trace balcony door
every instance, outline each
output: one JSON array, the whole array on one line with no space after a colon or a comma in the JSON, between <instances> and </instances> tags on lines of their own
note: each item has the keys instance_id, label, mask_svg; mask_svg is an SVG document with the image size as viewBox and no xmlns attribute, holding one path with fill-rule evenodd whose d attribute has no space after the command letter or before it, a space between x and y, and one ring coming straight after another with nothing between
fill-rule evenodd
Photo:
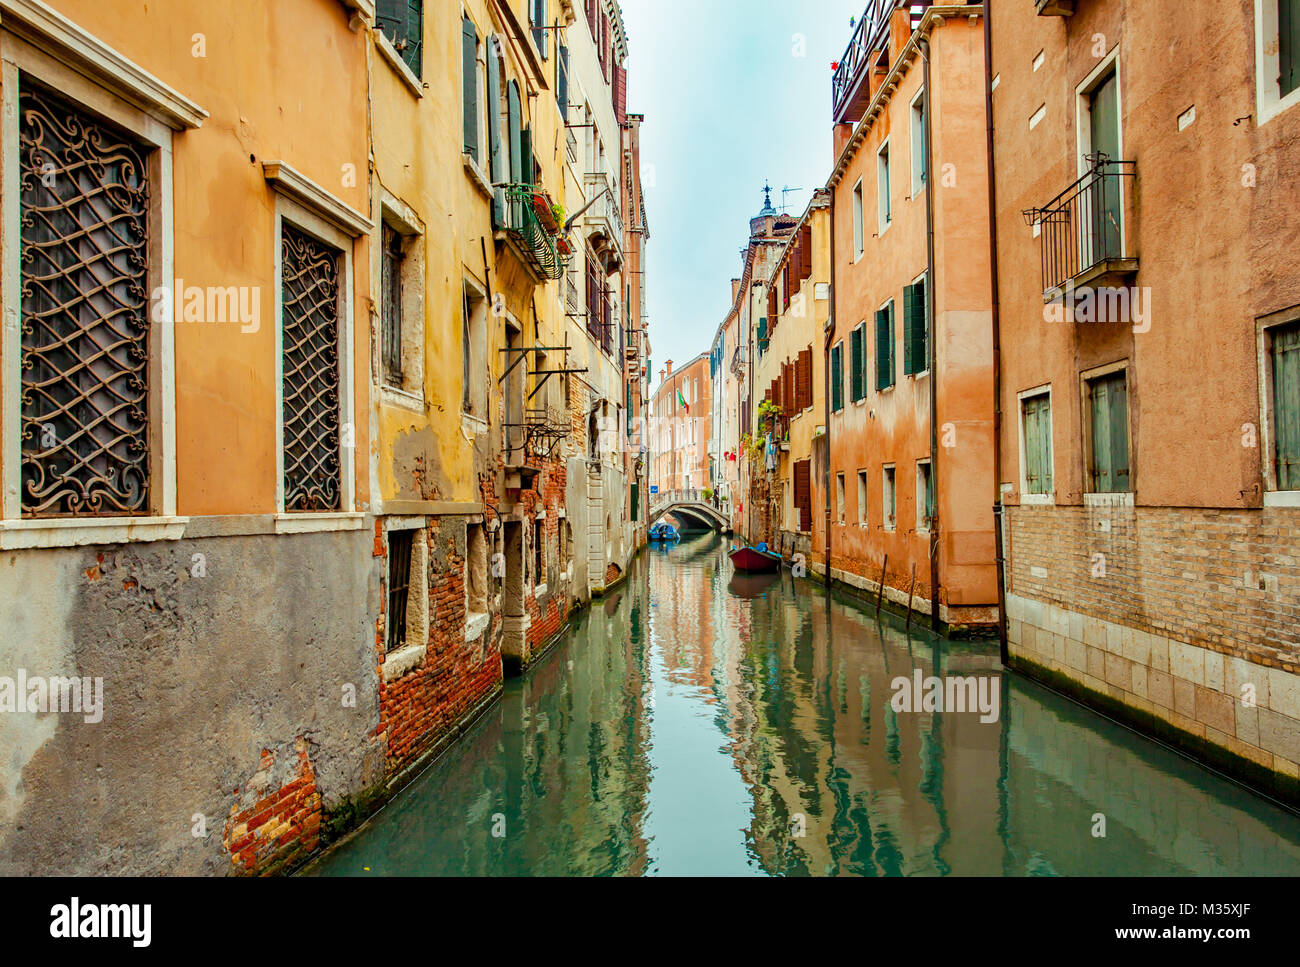
<instances>
[{"instance_id":1,"label":"balcony door","mask_svg":"<svg viewBox=\"0 0 1300 967\"><path fill-rule=\"evenodd\" d=\"M1121 256L1121 230L1122 208L1121 181L1116 164L1101 165L1093 177L1086 179L1084 189L1086 199L1082 214L1085 220L1083 250L1086 255L1084 265L1094 265L1105 259ZM1118 74L1112 63L1084 95L1084 105L1087 112L1085 165L1090 165L1102 157L1109 163L1121 160Z\"/></svg>"}]
</instances>

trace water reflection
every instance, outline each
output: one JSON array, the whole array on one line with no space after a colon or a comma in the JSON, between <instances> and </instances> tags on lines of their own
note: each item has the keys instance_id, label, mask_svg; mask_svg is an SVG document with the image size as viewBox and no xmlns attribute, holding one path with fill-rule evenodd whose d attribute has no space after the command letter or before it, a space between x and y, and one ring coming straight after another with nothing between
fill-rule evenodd
<instances>
[{"instance_id":1,"label":"water reflection","mask_svg":"<svg viewBox=\"0 0 1300 967\"><path fill-rule=\"evenodd\" d=\"M871 612L786 574L736 582L719 537L706 534L651 551L637 563L623 589L585 614L562 644L523 681L509 683L502 700L453 751L317 869L322 874L599 875L603 874L950 875L1300 873L1300 820L1176 756L1020 678L1002 677L999 722L983 725L975 713L894 712L891 682L897 676L990 674L996 663L992 647L949 642L874 621ZM1106 837L1093 836L1098 813L1106 818Z\"/></svg>"}]
</instances>

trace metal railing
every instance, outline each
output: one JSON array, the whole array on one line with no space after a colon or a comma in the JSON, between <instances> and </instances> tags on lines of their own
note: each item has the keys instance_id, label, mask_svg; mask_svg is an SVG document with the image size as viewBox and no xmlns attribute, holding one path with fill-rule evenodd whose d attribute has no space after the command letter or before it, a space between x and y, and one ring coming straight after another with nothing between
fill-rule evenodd
<instances>
[{"instance_id":1,"label":"metal railing","mask_svg":"<svg viewBox=\"0 0 1300 967\"><path fill-rule=\"evenodd\" d=\"M1089 169L1082 177L1042 208L1027 210L1024 214L1028 225L1039 225L1042 281L1044 293L1059 290L1085 273L1108 261L1125 259L1123 221L1124 196L1123 179L1136 177L1136 163L1132 161L1112 161L1102 155L1088 156Z\"/></svg>"},{"instance_id":2,"label":"metal railing","mask_svg":"<svg viewBox=\"0 0 1300 967\"><path fill-rule=\"evenodd\" d=\"M504 223L499 227L514 235L534 266L544 278L557 280L561 278L568 263L568 256L559 250L558 237L552 230L542 224L534 207L534 196L539 190L535 186L526 184L510 184L497 187L504 195Z\"/></svg>"},{"instance_id":3,"label":"metal railing","mask_svg":"<svg viewBox=\"0 0 1300 967\"><path fill-rule=\"evenodd\" d=\"M888 30L888 18L901 0L868 0L850 41L834 72L832 82L832 101L835 120L842 121L841 112L846 102L855 89L861 71L866 68L871 54L878 49L881 35Z\"/></svg>"}]
</instances>

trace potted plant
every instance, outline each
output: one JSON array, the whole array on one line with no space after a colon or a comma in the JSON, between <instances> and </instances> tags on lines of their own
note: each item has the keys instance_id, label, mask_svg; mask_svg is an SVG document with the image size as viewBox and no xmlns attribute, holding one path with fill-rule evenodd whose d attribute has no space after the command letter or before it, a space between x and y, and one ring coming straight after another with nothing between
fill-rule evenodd
<instances>
[{"instance_id":1,"label":"potted plant","mask_svg":"<svg viewBox=\"0 0 1300 967\"><path fill-rule=\"evenodd\" d=\"M533 189L532 200L534 210L543 227L553 234L558 230L553 209L554 205L544 189L537 187Z\"/></svg>"}]
</instances>

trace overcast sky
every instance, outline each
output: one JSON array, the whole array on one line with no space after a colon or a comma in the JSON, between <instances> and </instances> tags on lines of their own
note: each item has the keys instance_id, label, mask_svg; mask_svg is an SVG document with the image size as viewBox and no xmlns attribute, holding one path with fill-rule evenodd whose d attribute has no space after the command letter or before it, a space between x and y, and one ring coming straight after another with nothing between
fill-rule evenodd
<instances>
[{"instance_id":1,"label":"overcast sky","mask_svg":"<svg viewBox=\"0 0 1300 967\"><path fill-rule=\"evenodd\" d=\"M641 143L644 190L651 236L647 251L648 303L654 386L666 358L679 365L710 348L712 338L730 305L730 280L742 272L740 250L748 240L748 220L762 208L764 181L772 183L774 206L782 207L782 187L799 188L784 197L791 214L801 214L814 188L825 185L832 163L831 62L840 59L851 37L850 17L860 17L866 0L621 0L629 47L629 112L645 114Z\"/></svg>"}]
</instances>

